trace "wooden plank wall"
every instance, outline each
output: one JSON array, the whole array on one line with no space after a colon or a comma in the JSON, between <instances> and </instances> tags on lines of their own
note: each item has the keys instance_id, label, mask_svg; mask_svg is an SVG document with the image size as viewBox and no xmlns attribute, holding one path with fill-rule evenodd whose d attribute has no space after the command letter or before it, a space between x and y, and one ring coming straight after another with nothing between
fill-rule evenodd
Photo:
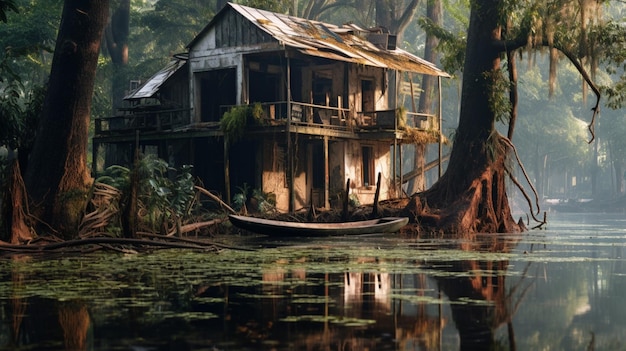
<instances>
[{"instance_id":1,"label":"wooden plank wall","mask_svg":"<svg viewBox=\"0 0 626 351\"><path fill-rule=\"evenodd\" d=\"M270 42L274 40L270 35L258 28L256 25L234 11L230 11L223 16L221 20L215 25L216 35L216 48L244 46Z\"/></svg>"}]
</instances>

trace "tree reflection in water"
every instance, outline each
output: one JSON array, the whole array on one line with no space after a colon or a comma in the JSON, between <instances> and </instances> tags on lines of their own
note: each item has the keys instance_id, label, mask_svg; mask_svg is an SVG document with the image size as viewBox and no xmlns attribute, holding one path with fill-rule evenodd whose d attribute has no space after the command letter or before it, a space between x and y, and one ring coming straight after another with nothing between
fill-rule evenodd
<instances>
[{"instance_id":1,"label":"tree reflection in water","mask_svg":"<svg viewBox=\"0 0 626 351\"><path fill-rule=\"evenodd\" d=\"M73 301L60 304L58 308L59 312L59 323L63 331L63 337L66 350L78 351L87 350L87 337L90 326L90 317L85 304L80 301Z\"/></svg>"},{"instance_id":2,"label":"tree reflection in water","mask_svg":"<svg viewBox=\"0 0 626 351\"><path fill-rule=\"evenodd\" d=\"M462 278L457 275L438 277L437 281L441 291L450 299L452 313L460 338L460 350L478 350L495 349L500 341L495 339L495 331L506 323L507 329L509 350L517 350L512 320L525 294L533 283L523 284L530 264L527 264L518 282L508 289L506 283L509 260L496 261L484 260L464 260L453 262L446 268L446 272L469 273L466 278ZM466 251L502 253L507 253L511 251L519 240L511 240L511 237L503 237L499 235L488 235L474 235L469 238L462 238L463 243L459 245L461 250Z\"/></svg>"}]
</instances>

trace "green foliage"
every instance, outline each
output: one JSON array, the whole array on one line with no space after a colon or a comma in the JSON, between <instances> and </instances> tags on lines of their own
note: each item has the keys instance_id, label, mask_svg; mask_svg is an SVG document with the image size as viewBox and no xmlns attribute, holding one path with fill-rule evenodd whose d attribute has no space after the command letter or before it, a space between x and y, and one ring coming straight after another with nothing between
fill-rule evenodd
<instances>
[{"instance_id":1,"label":"green foliage","mask_svg":"<svg viewBox=\"0 0 626 351\"><path fill-rule=\"evenodd\" d=\"M19 143L18 141L22 128L21 124L23 111L21 99L23 88L20 77L14 73L9 65L6 56L0 61L0 116L3 116L0 120L0 145L5 145L13 149L17 148Z\"/></svg>"},{"instance_id":2,"label":"green foliage","mask_svg":"<svg viewBox=\"0 0 626 351\"><path fill-rule=\"evenodd\" d=\"M138 198L146 210L148 214L149 221L154 225L159 223L160 218L183 217L189 214L191 209L190 206L193 202L195 198L194 183L191 173L192 167L188 166L181 168L180 173L174 179L170 179L167 173L174 170L168 166L167 162L152 155L148 155L143 157L136 170L140 182Z\"/></svg>"},{"instance_id":3,"label":"green foliage","mask_svg":"<svg viewBox=\"0 0 626 351\"><path fill-rule=\"evenodd\" d=\"M0 48L5 49L10 48L15 72L21 77L28 91L30 85L39 85L43 84L49 72L53 50L60 19L63 2L59 0L12 0L18 8L19 13L11 13L6 24L0 27Z\"/></svg>"},{"instance_id":4,"label":"green foliage","mask_svg":"<svg viewBox=\"0 0 626 351\"><path fill-rule=\"evenodd\" d=\"M240 211L244 208L248 199L248 194L250 190L249 184L245 183L241 186L237 186L238 191L233 197L232 204L235 210Z\"/></svg>"},{"instance_id":5,"label":"green foliage","mask_svg":"<svg viewBox=\"0 0 626 351\"><path fill-rule=\"evenodd\" d=\"M259 212L266 213L274 211L276 208L276 197L274 193L266 193L259 189L253 189L252 193L252 197L256 200L257 205L257 209Z\"/></svg>"},{"instance_id":6,"label":"green foliage","mask_svg":"<svg viewBox=\"0 0 626 351\"><path fill-rule=\"evenodd\" d=\"M137 175L138 181L137 197L140 207L145 214L142 219L147 225L154 229L159 227L162 222L176 222L181 219L189 218L193 215L194 205L199 204L195 201L196 197L194 188L195 184L191 166L183 166L178 171L168 166L167 162L151 154L141 158L134 171ZM115 165L107 168L103 174L96 181L113 186L119 190L127 197L131 186L132 171L124 167Z\"/></svg>"},{"instance_id":7,"label":"green foliage","mask_svg":"<svg viewBox=\"0 0 626 351\"><path fill-rule=\"evenodd\" d=\"M445 55L441 59L441 63L445 71L450 72L461 72L465 61L466 39L465 34L460 33L456 34L433 23L431 19L423 17L418 20L418 25L428 34L434 36L440 40L437 49Z\"/></svg>"},{"instance_id":8,"label":"green foliage","mask_svg":"<svg viewBox=\"0 0 626 351\"><path fill-rule=\"evenodd\" d=\"M348 196L348 202L350 206L356 207L360 206L360 202L357 195L353 193L350 193Z\"/></svg>"},{"instance_id":9,"label":"green foliage","mask_svg":"<svg viewBox=\"0 0 626 351\"><path fill-rule=\"evenodd\" d=\"M108 167L104 170L103 174L99 176L96 180L98 182L110 185L114 187L124 193L127 193L130 187L130 169L117 165L113 165Z\"/></svg>"},{"instance_id":10,"label":"green foliage","mask_svg":"<svg viewBox=\"0 0 626 351\"><path fill-rule=\"evenodd\" d=\"M607 107L614 109L618 109L623 107L626 100L626 29L623 23L611 22L606 24L607 25L595 27L592 32L593 37L597 40L597 45L603 50L604 56L601 61L606 72L611 75L613 84L603 84L602 91L608 99Z\"/></svg>"},{"instance_id":11,"label":"green foliage","mask_svg":"<svg viewBox=\"0 0 626 351\"><path fill-rule=\"evenodd\" d=\"M8 18L7 17L7 13L10 11L19 12L19 11L15 3L15 0L0 0L0 21L6 23Z\"/></svg>"},{"instance_id":12,"label":"green foliage","mask_svg":"<svg viewBox=\"0 0 626 351\"><path fill-rule=\"evenodd\" d=\"M238 140L243 136L246 126L253 125L262 124L263 111L262 107L258 102L253 105L242 105L236 106L225 112L220 121L220 128L230 142L234 142Z\"/></svg>"},{"instance_id":13,"label":"green foliage","mask_svg":"<svg viewBox=\"0 0 626 351\"><path fill-rule=\"evenodd\" d=\"M510 87L510 82L504 75L502 70L496 70L498 71L485 72L484 77L488 81L487 85L489 98L489 104L491 109L494 114L496 121L501 122L508 122L511 110L511 104L507 94Z\"/></svg>"},{"instance_id":14,"label":"green foliage","mask_svg":"<svg viewBox=\"0 0 626 351\"><path fill-rule=\"evenodd\" d=\"M20 77L13 69L10 63L12 59L9 51L5 56L0 59L0 117L0 144L13 149L29 150L33 143L40 112L42 108L45 95L45 89L40 86L32 86L29 93L25 95L25 88Z\"/></svg>"},{"instance_id":15,"label":"green foliage","mask_svg":"<svg viewBox=\"0 0 626 351\"><path fill-rule=\"evenodd\" d=\"M252 189L246 182L241 186L236 187L239 191L233 196L233 208L238 211L240 211L244 209L262 213L268 213L276 210L276 197L274 193L266 193L259 189ZM251 208L247 207L251 204Z\"/></svg>"},{"instance_id":16,"label":"green foliage","mask_svg":"<svg viewBox=\"0 0 626 351\"><path fill-rule=\"evenodd\" d=\"M3 51L0 55L0 117L0 144L27 152L32 144L45 95L44 80L48 73L61 10L62 0L40 1L14 0L0 1L0 13L10 8L11 12L6 14L6 24L0 25L0 47Z\"/></svg>"}]
</instances>

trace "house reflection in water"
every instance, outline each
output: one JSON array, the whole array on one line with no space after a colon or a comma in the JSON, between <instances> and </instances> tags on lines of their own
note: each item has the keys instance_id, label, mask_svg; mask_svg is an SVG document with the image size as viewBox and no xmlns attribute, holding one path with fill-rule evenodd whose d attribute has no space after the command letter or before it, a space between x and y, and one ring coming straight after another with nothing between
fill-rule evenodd
<instances>
[{"instance_id":1,"label":"house reflection in water","mask_svg":"<svg viewBox=\"0 0 626 351\"><path fill-rule=\"evenodd\" d=\"M273 337L309 349L373 350L388 349L407 350L484 349L495 347L516 349L512 318L532 283L525 280L526 271L513 282L507 282L508 260L503 257L496 260L454 260L432 266L426 261L401 259L385 260L373 257L350 258L338 265L332 265L328 272L320 272L304 259L298 264L280 261L263 270L263 293L267 295L261 300L260 304L271 304L272 313L259 317L276 321ZM453 248L462 251L507 253L517 241L490 236L486 238L469 238Z\"/></svg>"},{"instance_id":2,"label":"house reflection in water","mask_svg":"<svg viewBox=\"0 0 626 351\"><path fill-rule=\"evenodd\" d=\"M439 304L440 300L435 281L422 274L391 274L383 269L368 271L348 271L341 273L307 273L302 269L286 270L284 261L263 269L263 298L257 306L264 311L262 318L289 321L285 328L276 327L276 334L289 330L291 342L307 349L320 349L317 347L339 347L343 350L415 349L426 350L439 350L441 346L442 331L446 323ZM373 259L364 259L357 262L376 266L384 264ZM294 338L293 333L302 334Z\"/></svg>"}]
</instances>

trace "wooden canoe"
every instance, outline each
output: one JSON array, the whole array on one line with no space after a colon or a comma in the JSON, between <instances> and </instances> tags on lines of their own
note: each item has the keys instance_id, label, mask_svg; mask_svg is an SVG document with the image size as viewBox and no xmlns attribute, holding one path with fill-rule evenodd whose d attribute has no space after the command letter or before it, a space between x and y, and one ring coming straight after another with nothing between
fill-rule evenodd
<instances>
[{"instance_id":1,"label":"wooden canoe","mask_svg":"<svg viewBox=\"0 0 626 351\"><path fill-rule=\"evenodd\" d=\"M236 215L229 215L230 222L237 227L252 232L272 236L337 236L380 233L392 233L399 230L408 223L408 218L404 217L387 217L376 219L362 221L330 223L292 222L264 219L260 218Z\"/></svg>"}]
</instances>

